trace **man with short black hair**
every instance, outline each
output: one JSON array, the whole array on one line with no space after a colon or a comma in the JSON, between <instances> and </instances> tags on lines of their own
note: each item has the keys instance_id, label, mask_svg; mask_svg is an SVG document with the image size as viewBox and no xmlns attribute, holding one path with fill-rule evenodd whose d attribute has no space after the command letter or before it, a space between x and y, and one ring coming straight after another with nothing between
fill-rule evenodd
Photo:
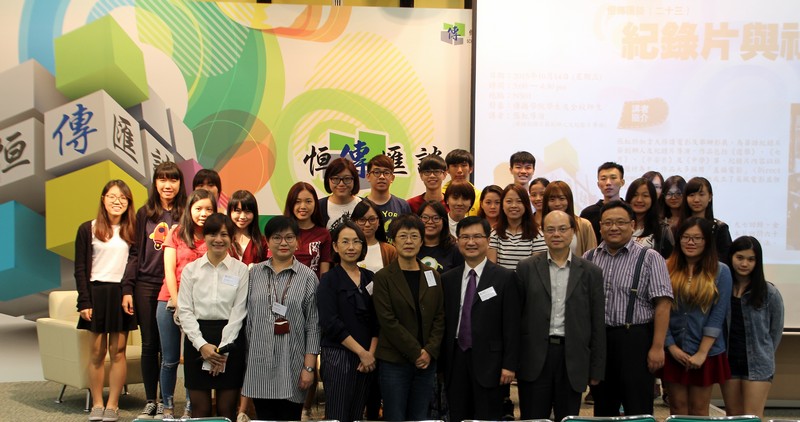
<instances>
[{"instance_id":1,"label":"man with short black hair","mask_svg":"<svg viewBox=\"0 0 800 422\"><path fill-rule=\"evenodd\" d=\"M487 260L488 238L491 229L487 220L473 216L462 219L457 226L457 243L466 263L446 272L442 277L443 292L445 307L445 332L441 359L444 365L446 391L450 408L450 420L454 422L470 419L483 420L501 420L503 414L504 386L510 384L516 373L519 357L519 343L520 297L513 271L501 267Z\"/></svg>"},{"instance_id":2,"label":"man with short black hair","mask_svg":"<svg viewBox=\"0 0 800 422\"><path fill-rule=\"evenodd\" d=\"M592 389L595 416L619 416L620 404L628 415L653 414L653 396L654 372L663 367L665 355L664 345L673 295L671 283L665 261L657 251L639 245L632 237L635 224L635 214L628 204L614 199L602 206L600 223L603 242L598 247L585 253L583 257L602 268L604 277L606 340L607 345L605 379Z\"/></svg>"},{"instance_id":3,"label":"man with short black hair","mask_svg":"<svg viewBox=\"0 0 800 422\"><path fill-rule=\"evenodd\" d=\"M471 153L463 149L456 149L449 152L446 156L445 161L447 165L447 172L450 176L450 180L442 188L443 194L452 182L466 182L471 186L475 193L473 202L467 214L469 216L477 216L480 204L479 200L481 193L469 180L469 176L473 171L473 157Z\"/></svg>"},{"instance_id":4,"label":"man with short black hair","mask_svg":"<svg viewBox=\"0 0 800 422\"><path fill-rule=\"evenodd\" d=\"M406 201L390 193L389 189L395 178L394 171L394 163L391 158L383 154L379 154L370 159L367 164L367 180L370 184L370 193L365 197L375 204L382 214L384 223L386 230L394 217L395 218L400 215L411 213L411 209Z\"/></svg>"},{"instance_id":5,"label":"man with short black hair","mask_svg":"<svg viewBox=\"0 0 800 422\"><path fill-rule=\"evenodd\" d=\"M514 183L524 188L528 192L528 186L533 177L536 161L534 156L530 153L526 151L519 151L511 155L510 160L510 165L509 170L514 179Z\"/></svg>"},{"instance_id":6,"label":"man with short black hair","mask_svg":"<svg viewBox=\"0 0 800 422\"><path fill-rule=\"evenodd\" d=\"M413 213L417 213L420 207L426 202L432 200L440 201L446 207L442 186L447 174L447 166L445 160L437 155L428 155L421 160L418 166L418 171L420 178L425 186L426 191L419 195L408 199L408 203Z\"/></svg>"},{"instance_id":7,"label":"man with short black hair","mask_svg":"<svg viewBox=\"0 0 800 422\"><path fill-rule=\"evenodd\" d=\"M599 224L601 211L603 205L615 200L620 200L620 193L621 187L625 185L624 176L624 170L623 166L614 162L605 162L598 167L597 176L597 185L604 197L596 203L587 207L581 211L580 217L584 218L591 222L594 229L598 245L602 241Z\"/></svg>"}]
</instances>

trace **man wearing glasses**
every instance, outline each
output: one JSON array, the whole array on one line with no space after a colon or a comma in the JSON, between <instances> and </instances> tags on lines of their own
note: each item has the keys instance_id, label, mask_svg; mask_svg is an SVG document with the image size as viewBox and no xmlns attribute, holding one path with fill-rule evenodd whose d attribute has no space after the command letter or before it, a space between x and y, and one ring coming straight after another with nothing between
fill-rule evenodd
<instances>
[{"instance_id":1,"label":"man wearing glasses","mask_svg":"<svg viewBox=\"0 0 800 422\"><path fill-rule=\"evenodd\" d=\"M582 393L588 385L597 385L605 374L606 336L602 269L571 253L570 245L575 229L575 218L562 211L551 211L544 217L543 230L547 251L519 261L516 272L521 286L523 301L521 324L524 335L520 347L520 355L527 357L521 360L517 375L518 381L521 419L549 419L552 410L556 420L579 414Z\"/></svg>"},{"instance_id":2,"label":"man wearing glasses","mask_svg":"<svg viewBox=\"0 0 800 422\"><path fill-rule=\"evenodd\" d=\"M437 155L429 155L420 160L418 167L418 171L420 178L425 186L426 191L419 195L408 199L408 203L413 213L418 213L419 208L426 202L432 200L440 201L446 207L442 186L447 173L447 166L444 159Z\"/></svg>"},{"instance_id":3,"label":"man wearing glasses","mask_svg":"<svg viewBox=\"0 0 800 422\"><path fill-rule=\"evenodd\" d=\"M598 247L585 253L585 258L602 268L604 277L606 339L607 346L605 380L592 388L595 416L620 416L620 404L628 415L653 414L653 394L654 372L664 366L664 341L668 326L673 293L665 261L656 250L644 248L632 239L635 222L634 212L628 204L615 199L603 205L599 219L602 242Z\"/></svg>"},{"instance_id":4,"label":"man wearing glasses","mask_svg":"<svg viewBox=\"0 0 800 422\"><path fill-rule=\"evenodd\" d=\"M393 218L403 214L411 214L411 209L406 201L390 193L390 187L395 178L394 171L394 163L391 158L383 154L378 154L368 161L367 168L367 180L370 184L370 193L365 197L374 203L383 216L384 225L384 229L387 230Z\"/></svg>"},{"instance_id":5,"label":"man wearing glasses","mask_svg":"<svg viewBox=\"0 0 800 422\"><path fill-rule=\"evenodd\" d=\"M485 420L501 420L503 415L504 385L509 385L514 378L519 359L519 347L520 297L513 271L501 267L487 260L486 255L489 245L490 226L486 220L474 216L461 219L456 227L458 247L466 263L443 274L442 280L445 309L445 328L442 361L445 366L445 382L450 410L450 420L459 422L466 419Z\"/></svg>"}]
</instances>

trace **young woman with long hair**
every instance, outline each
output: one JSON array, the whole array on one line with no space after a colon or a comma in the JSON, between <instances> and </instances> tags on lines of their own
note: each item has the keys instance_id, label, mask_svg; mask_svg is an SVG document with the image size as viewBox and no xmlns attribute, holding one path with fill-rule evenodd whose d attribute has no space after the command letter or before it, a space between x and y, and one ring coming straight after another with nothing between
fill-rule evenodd
<instances>
[{"instance_id":1,"label":"young woman with long hair","mask_svg":"<svg viewBox=\"0 0 800 422\"><path fill-rule=\"evenodd\" d=\"M125 353L129 331L137 329L132 307L122 308L122 289L121 285L129 258L129 249L135 238L135 220L132 192L123 180L111 180L102 189L97 217L82 224L78 230L75 243L75 277L78 294L77 308L80 314L77 328L88 330L91 334L91 351L89 365L89 383L93 404L89 417L89 421L116 421L119 417L119 397L125 382L127 366ZM109 395L106 403L103 399L105 355L110 355Z\"/></svg>"},{"instance_id":2,"label":"young woman with long hair","mask_svg":"<svg viewBox=\"0 0 800 422\"><path fill-rule=\"evenodd\" d=\"M677 231L677 227L680 221L682 210L683 196L683 192L687 183L684 178L678 175L673 175L666 179L662 187L662 194L659 199L660 208L665 222L669 225L673 232Z\"/></svg>"},{"instance_id":3,"label":"young woman with long hair","mask_svg":"<svg viewBox=\"0 0 800 422\"><path fill-rule=\"evenodd\" d=\"M571 189L567 183L562 181L553 181L547 185L543 193L542 219L552 210L560 210L574 217L576 224L576 230L570 245L571 251L576 255L581 256L589 250L594 249L597 245L597 239L591 224L587 219L581 217L575 213L573 195Z\"/></svg>"},{"instance_id":4,"label":"young woman with long hair","mask_svg":"<svg viewBox=\"0 0 800 422\"><path fill-rule=\"evenodd\" d=\"M645 172L642 176L642 178L649 181L653 183L656 192L656 196L653 201L660 199L663 191L662 189L664 184L664 179L662 174L657 171L652 170Z\"/></svg>"},{"instance_id":5,"label":"young woman with long hair","mask_svg":"<svg viewBox=\"0 0 800 422\"><path fill-rule=\"evenodd\" d=\"M546 188L550 183L548 179L541 177L533 180L529 186L528 190L529 190L530 201L533 208L534 220L537 225L540 229L543 225L542 221L544 192Z\"/></svg>"},{"instance_id":6,"label":"young woman with long hair","mask_svg":"<svg viewBox=\"0 0 800 422\"><path fill-rule=\"evenodd\" d=\"M190 395L193 416L197 418L214 416L212 410L212 390L215 390L216 414L234 420L245 370L245 340L241 332L247 312L246 307L249 278L247 265L229 255L235 226L228 216L217 212L208 217L202 227L202 234L208 250L206 254L185 266L181 276L181 287L178 294L178 311L181 327L185 334L184 345L184 365L185 383Z\"/></svg>"},{"instance_id":7,"label":"young woman with long hair","mask_svg":"<svg viewBox=\"0 0 800 422\"><path fill-rule=\"evenodd\" d=\"M727 264L728 252L732 241L728 224L714 217L712 199L713 201L713 192L711 184L706 178L700 177L694 177L687 182L683 194L683 201L681 219L687 219L693 216L706 219L711 224L712 236L709 240L709 245L714 246L718 257Z\"/></svg>"},{"instance_id":8,"label":"young woman with long hair","mask_svg":"<svg viewBox=\"0 0 800 422\"><path fill-rule=\"evenodd\" d=\"M161 343L162 361L160 379L165 419L174 418L174 392L180 355L181 331L175 317L179 287L182 272L186 265L201 257L208 251L202 231L206 218L217 211L216 199L212 193L203 189L197 189L188 197L186 209L178 226L172 231L164 245L164 261L165 281L159 294L156 315ZM191 417L191 401L188 397L183 416Z\"/></svg>"},{"instance_id":9,"label":"young woman with long hair","mask_svg":"<svg viewBox=\"0 0 800 422\"><path fill-rule=\"evenodd\" d=\"M652 182L644 178L638 178L630 184L624 200L630 205L634 212L636 217L633 237L637 243L657 251L666 259L671 255L674 245L674 241L671 229L660 217L656 190Z\"/></svg>"},{"instance_id":10,"label":"young woman with long hair","mask_svg":"<svg viewBox=\"0 0 800 422\"><path fill-rule=\"evenodd\" d=\"M264 261L267 256L267 242L260 230L258 223L259 214L257 201L254 195L246 190L240 190L233 193L228 201L227 212L235 226L232 236L231 255L237 259L248 265Z\"/></svg>"},{"instance_id":11,"label":"young woman with long hair","mask_svg":"<svg viewBox=\"0 0 800 422\"><path fill-rule=\"evenodd\" d=\"M665 341L665 345L668 351L661 378L668 391L670 414L708 416L713 383L722 384L731 377L726 351L726 342L723 333L724 323L730 304L732 282L730 271L726 265L718 261L716 250L711 242L712 238L711 225L708 220L698 217L689 217L682 222L678 230L679 245L667 262L675 300Z\"/></svg>"},{"instance_id":12,"label":"young woman with long hair","mask_svg":"<svg viewBox=\"0 0 800 422\"><path fill-rule=\"evenodd\" d=\"M297 182L289 190L285 204L283 215L296 221L299 231L295 256L299 261L313 270L319 279L330 269L332 261L331 249L332 250L330 233L323 222L320 204L315 189L311 184L304 182Z\"/></svg>"},{"instance_id":13,"label":"young woman with long hair","mask_svg":"<svg viewBox=\"0 0 800 422\"><path fill-rule=\"evenodd\" d=\"M395 247L387 242L386 232L384 226L384 220L382 215L375 204L367 199L363 199L360 203L356 205L350 218L356 223L365 235L367 243L365 246L367 249L366 257L358 264L362 267L374 272L376 272L385 267L397 257L397 251Z\"/></svg>"},{"instance_id":14,"label":"young woman with long hair","mask_svg":"<svg viewBox=\"0 0 800 422\"><path fill-rule=\"evenodd\" d=\"M727 416L750 414L756 415L763 419L764 408L775 372L775 354L782 336L784 316L784 307L781 295L775 286L765 280L763 268L763 254L761 244L756 238L749 236L741 236L734 241L730 249L730 259L732 264L733 282L730 311L728 315L728 356L732 377L721 387Z\"/></svg>"},{"instance_id":15,"label":"young woman with long hair","mask_svg":"<svg viewBox=\"0 0 800 422\"><path fill-rule=\"evenodd\" d=\"M510 184L503 190L502 201L502 212L496 228L491 233L487 258L491 261L506 268L515 269L518 262L534 253L546 250L546 246L533 217L528 194L525 188L518 185Z\"/></svg>"},{"instance_id":16,"label":"young woman with long hair","mask_svg":"<svg viewBox=\"0 0 800 422\"><path fill-rule=\"evenodd\" d=\"M187 198L183 175L179 167L173 162L168 161L158 165L154 171L147 201L136 213L135 242L131 245L130 259L123 284L123 307L136 316L142 340L141 366L146 402L138 418L159 418L163 416L163 403L158 402L157 391L160 374L160 341L156 313L159 293L163 285L165 276L164 272L163 245L167 239L169 231L177 225L183 214Z\"/></svg>"},{"instance_id":17,"label":"young woman with long hair","mask_svg":"<svg viewBox=\"0 0 800 422\"><path fill-rule=\"evenodd\" d=\"M230 251L230 255L249 266L266 260L268 254L267 241L260 230L258 222L259 214L257 201L254 195L246 190L240 190L233 193L228 201L227 213L231 218L234 226ZM244 422L249 421L248 412L254 414L252 402L248 397L241 396L238 412L237 422Z\"/></svg>"},{"instance_id":18,"label":"young woman with long hair","mask_svg":"<svg viewBox=\"0 0 800 422\"><path fill-rule=\"evenodd\" d=\"M332 245L330 232L323 223L320 204L315 189L311 184L304 182L297 182L289 190L284 208L284 216L294 220L297 224L299 230L296 243L295 258L301 263L312 269L319 280L331 268L332 256ZM313 381L307 392L304 411L308 418L311 414L311 410L316 394L318 382L318 377L315 372Z\"/></svg>"},{"instance_id":19,"label":"young woman with long hair","mask_svg":"<svg viewBox=\"0 0 800 422\"><path fill-rule=\"evenodd\" d=\"M503 189L496 185L490 185L485 187L481 193L479 202L480 206L478 213L478 216L487 220L492 228L496 227L502 211L501 197L503 193Z\"/></svg>"},{"instance_id":20,"label":"young woman with long hair","mask_svg":"<svg viewBox=\"0 0 800 422\"><path fill-rule=\"evenodd\" d=\"M425 232L423 238L423 244L417 256L424 264L429 266L441 274L464 263L464 260L453 238L450 233L449 227L446 223L447 219L447 211L440 201L428 201L419 207L418 214L425 227Z\"/></svg>"}]
</instances>

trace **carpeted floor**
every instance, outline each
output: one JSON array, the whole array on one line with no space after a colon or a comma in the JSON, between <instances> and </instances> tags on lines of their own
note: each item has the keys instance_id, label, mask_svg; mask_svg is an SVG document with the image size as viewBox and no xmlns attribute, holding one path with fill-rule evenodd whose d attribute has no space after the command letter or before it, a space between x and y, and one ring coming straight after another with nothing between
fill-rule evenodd
<instances>
[{"instance_id":1,"label":"carpeted floor","mask_svg":"<svg viewBox=\"0 0 800 422\"><path fill-rule=\"evenodd\" d=\"M87 414L83 411L85 400L85 390L78 390L68 387L64 395L62 403L54 403L62 387L54 382L39 382L0 383L0 420L9 421L87 421ZM128 395L121 397L120 402L121 416L120 421L132 421L145 404L143 385L139 384L130 387ZM180 377L176 389L176 414L181 415L185 402L185 397L182 380ZM668 414L667 408L658 400L656 404L656 417L662 421ZM322 419L324 415L324 406L320 405L312 409L312 419ZM591 406L584 405L580 414L588 416L592 414ZM512 390L512 397L516 403L516 386Z\"/></svg>"},{"instance_id":2,"label":"carpeted floor","mask_svg":"<svg viewBox=\"0 0 800 422\"><path fill-rule=\"evenodd\" d=\"M82 422L87 420L88 415L84 412L85 390L78 390L68 387L60 404L55 402L61 387L54 382L28 382L0 383L0 421L35 421L40 422L55 421ZM129 387L129 394L120 399L121 421L132 421L145 404L144 387L139 384ZM767 418L800 419L799 409L767 409ZM176 414L182 414L185 397L182 378L179 378L176 390ZM664 420L668 415L668 409L659 398L655 403L655 415L657 420ZM322 419L324 415L324 404L312 408L312 419ZM581 411L582 416L592 416L591 406L583 404ZM725 415L712 407L712 416L723 416ZM516 386L512 386L512 398L517 402Z\"/></svg>"}]
</instances>

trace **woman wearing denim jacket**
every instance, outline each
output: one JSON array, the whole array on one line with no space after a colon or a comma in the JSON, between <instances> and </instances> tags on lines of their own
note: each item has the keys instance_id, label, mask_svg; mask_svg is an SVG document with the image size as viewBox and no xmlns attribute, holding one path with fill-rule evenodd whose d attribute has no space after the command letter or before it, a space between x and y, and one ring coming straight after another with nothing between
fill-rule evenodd
<instances>
[{"instance_id":1,"label":"woman wearing denim jacket","mask_svg":"<svg viewBox=\"0 0 800 422\"><path fill-rule=\"evenodd\" d=\"M758 240L750 236L741 236L733 242L730 251L734 281L730 309L727 320L728 326L727 334L728 352L732 378L721 386L727 415L753 414L763 418L764 407L775 371L775 354L783 332L784 309L781 294L773 285L764 280L762 248Z\"/></svg>"},{"instance_id":2,"label":"woman wearing denim jacket","mask_svg":"<svg viewBox=\"0 0 800 422\"><path fill-rule=\"evenodd\" d=\"M680 224L677 235L681 247L675 249L667 264L675 297L665 344L669 352L666 357L662 378L669 394L670 414L708 416L712 386L716 383L722 384L730 377L723 326L729 308L732 283L730 271L727 266L718 261L713 241L711 223L704 218L689 217Z\"/></svg>"}]
</instances>

